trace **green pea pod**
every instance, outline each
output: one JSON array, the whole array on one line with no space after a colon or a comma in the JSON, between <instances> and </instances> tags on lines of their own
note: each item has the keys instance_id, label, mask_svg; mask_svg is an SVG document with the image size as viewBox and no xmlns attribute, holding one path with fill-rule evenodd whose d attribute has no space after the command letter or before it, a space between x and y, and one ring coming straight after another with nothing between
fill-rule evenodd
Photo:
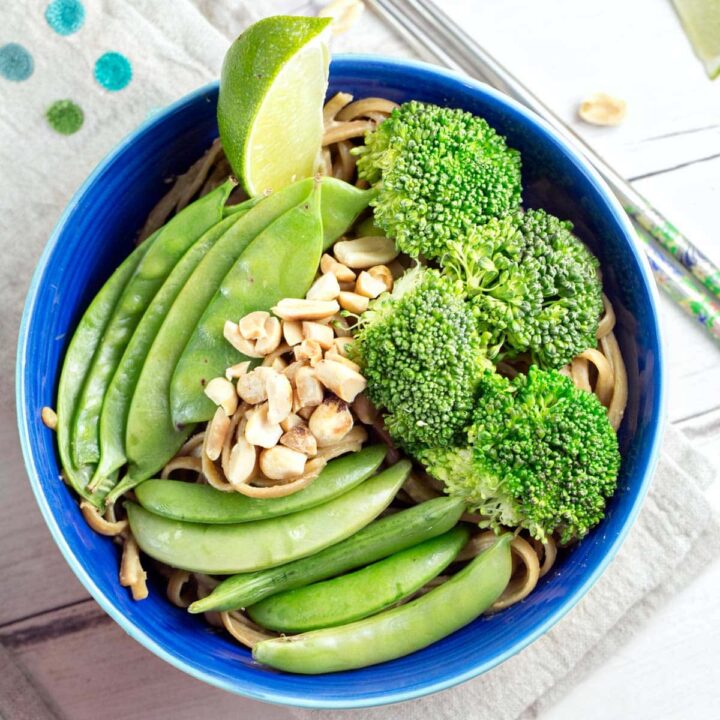
<instances>
[{"instance_id":1,"label":"green pea pod","mask_svg":"<svg viewBox=\"0 0 720 720\"><path fill-rule=\"evenodd\" d=\"M128 344L108 387L101 411L99 431L100 459L90 487L95 487L126 462L125 437L128 413L133 392L145 360L154 339L170 308L187 281L205 255L233 224L239 220L250 208L244 202L234 214L209 229L185 254L170 274L149 305Z\"/></svg>"},{"instance_id":2,"label":"green pea pod","mask_svg":"<svg viewBox=\"0 0 720 720\"><path fill-rule=\"evenodd\" d=\"M150 556L174 567L191 571L214 574L227 574L251 571L277 566L317 552L346 538L366 525L388 506L409 473L410 462L402 461L337 498L319 506L281 517L234 525L213 525L189 523L168 519L151 513L131 502L125 503L131 530L140 548Z\"/></svg>"},{"instance_id":3,"label":"green pea pod","mask_svg":"<svg viewBox=\"0 0 720 720\"><path fill-rule=\"evenodd\" d=\"M458 526L446 533L390 556L352 573L272 596L247 609L250 618L264 628L286 633L302 632L349 623L370 616L391 606L414 593L444 570L455 558L470 537L467 527Z\"/></svg>"},{"instance_id":4,"label":"green pea pod","mask_svg":"<svg viewBox=\"0 0 720 720\"><path fill-rule=\"evenodd\" d=\"M223 336L223 327L227 320L238 320L245 315L256 310L266 310L283 298L303 296L312 283L319 264L322 247L322 227L320 209L320 186L318 185L307 200L280 217L252 241L225 277L194 331L180 358L172 379L170 393L172 419L177 426L208 420L212 417L217 407L204 393L206 383L214 377L223 376L225 369L244 358Z\"/></svg>"},{"instance_id":5,"label":"green pea pod","mask_svg":"<svg viewBox=\"0 0 720 720\"><path fill-rule=\"evenodd\" d=\"M188 522L215 524L241 523L277 517L313 507L329 501L352 489L372 475L384 460L387 448L383 445L374 445L330 461L320 474L307 488L285 497L261 499L248 497L238 493L226 493L206 485L168 480L147 480L136 488L138 502L147 510L161 516Z\"/></svg>"},{"instance_id":6,"label":"green pea pod","mask_svg":"<svg viewBox=\"0 0 720 720\"><path fill-rule=\"evenodd\" d=\"M250 606L269 596L326 579L371 563L446 532L457 523L465 509L463 501L457 498L441 497L420 504L376 521L367 526L351 537L314 555L277 568L259 572L242 574L226 579L206 597L195 602L188 608L191 613L232 610Z\"/></svg>"},{"instance_id":7,"label":"green pea pod","mask_svg":"<svg viewBox=\"0 0 720 720\"><path fill-rule=\"evenodd\" d=\"M151 247L140 262L124 290L108 323L84 383L73 428L73 447L76 465L97 463L99 459L99 420L105 393L132 334L146 309L176 264L201 235L222 219L223 206L234 186L234 181L228 181L204 197L194 202L173 218L162 228Z\"/></svg>"},{"instance_id":8,"label":"green pea pod","mask_svg":"<svg viewBox=\"0 0 720 720\"><path fill-rule=\"evenodd\" d=\"M313 187L313 179L307 179L291 185L261 201L228 230L203 258L182 289L169 310L148 352L136 383L128 414L125 449L130 465L128 478L121 483L125 491L156 473L176 452L192 430L192 426L177 427L171 420L169 403L170 382L179 358L203 313L228 271L254 238L285 212L307 199Z\"/></svg>"},{"instance_id":9,"label":"green pea pod","mask_svg":"<svg viewBox=\"0 0 720 720\"><path fill-rule=\"evenodd\" d=\"M509 582L512 568L510 546L511 534L506 534L499 538L494 545L479 555L463 569L443 584L411 602L353 623L292 636L282 636L260 642L253 649L253 659L277 669L300 674L317 674L343 671L377 664L410 654L436 642L476 619L499 597Z\"/></svg>"},{"instance_id":10,"label":"green pea pod","mask_svg":"<svg viewBox=\"0 0 720 720\"><path fill-rule=\"evenodd\" d=\"M157 236L156 232L133 251L117 269L97 294L81 319L66 352L59 382L56 408L58 417L57 439L64 475L78 494L96 504L101 501L86 488L93 474L93 466L76 466L71 449L71 431L78 404L83 382L88 372L106 326L126 285Z\"/></svg>"},{"instance_id":11,"label":"green pea pod","mask_svg":"<svg viewBox=\"0 0 720 720\"><path fill-rule=\"evenodd\" d=\"M378 190L374 188L363 190L343 181L330 177L323 177L322 182L322 207L323 237L323 251L330 246L351 227L361 212L367 208L370 202L377 194Z\"/></svg>"}]
</instances>

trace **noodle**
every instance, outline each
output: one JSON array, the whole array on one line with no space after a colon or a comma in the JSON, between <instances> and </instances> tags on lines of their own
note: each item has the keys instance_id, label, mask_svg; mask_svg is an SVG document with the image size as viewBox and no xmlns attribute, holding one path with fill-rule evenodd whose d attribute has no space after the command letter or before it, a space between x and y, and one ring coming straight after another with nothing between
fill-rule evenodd
<instances>
[{"instance_id":1,"label":"noodle","mask_svg":"<svg viewBox=\"0 0 720 720\"><path fill-rule=\"evenodd\" d=\"M171 603L181 608L186 608L190 605L191 601L182 596L183 587L190 581L190 573L182 570L174 570L171 574L167 585L166 594Z\"/></svg>"},{"instance_id":2,"label":"noodle","mask_svg":"<svg viewBox=\"0 0 720 720\"><path fill-rule=\"evenodd\" d=\"M140 559L138 546L132 535L128 533L124 540L123 550L120 567L119 577L121 586L130 588L134 600L140 600L145 599L148 595L148 591L146 581L147 575L142 566Z\"/></svg>"},{"instance_id":3,"label":"noodle","mask_svg":"<svg viewBox=\"0 0 720 720\"><path fill-rule=\"evenodd\" d=\"M266 631L251 621L243 614L235 611L218 613L225 628L234 638L247 647L251 648L256 644L261 641L277 637L277 634L271 634Z\"/></svg>"}]
</instances>

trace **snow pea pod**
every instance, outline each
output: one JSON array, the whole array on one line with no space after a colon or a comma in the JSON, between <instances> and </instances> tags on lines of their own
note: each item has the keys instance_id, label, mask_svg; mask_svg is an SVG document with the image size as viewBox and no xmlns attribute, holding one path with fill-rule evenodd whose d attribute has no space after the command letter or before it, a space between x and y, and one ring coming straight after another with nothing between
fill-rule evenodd
<instances>
[{"instance_id":1,"label":"snow pea pod","mask_svg":"<svg viewBox=\"0 0 720 720\"><path fill-rule=\"evenodd\" d=\"M413 594L445 569L455 558L469 538L469 529L459 525L448 532L388 557L352 573L273 596L247 609L250 618L265 628L287 633L297 633L349 623L372 615Z\"/></svg>"},{"instance_id":2,"label":"snow pea pod","mask_svg":"<svg viewBox=\"0 0 720 720\"><path fill-rule=\"evenodd\" d=\"M217 524L242 523L290 514L327 502L345 493L371 476L378 468L386 455L387 447L381 444L367 447L355 453L350 453L329 462L319 475L307 488L285 497L273 498L251 498L238 493L227 493L202 484L179 482L175 480L148 480L137 486L136 495L139 503L147 510L164 517L190 522Z\"/></svg>"},{"instance_id":3,"label":"snow pea pod","mask_svg":"<svg viewBox=\"0 0 720 720\"><path fill-rule=\"evenodd\" d=\"M214 574L227 574L251 571L277 566L317 552L348 537L369 523L390 504L409 471L410 462L404 461L379 474L337 498L321 505L289 515L249 523L222 525L187 523L158 516L131 502L125 503L131 530L140 548L152 557L179 569Z\"/></svg>"},{"instance_id":4,"label":"snow pea pod","mask_svg":"<svg viewBox=\"0 0 720 720\"><path fill-rule=\"evenodd\" d=\"M446 532L457 523L466 507L460 498L440 497L420 504L376 521L367 526L351 537L314 555L280 567L258 572L239 574L225 580L206 597L195 602L189 608L191 614L215 610L234 610L252 605L265 598L283 591L301 587L317 581L326 579L368 564Z\"/></svg>"},{"instance_id":5,"label":"snow pea pod","mask_svg":"<svg viewBox=\"0 0 720 720\"><path fill-rule=\"evenodd\" d=\"M124 352L107 390L101 411L99 431L100 459L94 476L90 484L91 488L101 482L126 462L125 435L128 413L134 389L151 345L171 306L192 273L205 255L225 233L249 208L243 211L239 210L207 231L183 256L153 299L144 314Z\"/></svg>"},{"instance_id":6,"label":"snow pea pod","mask_svg":"<svg viewBox=\"0 0 720 720\"><path fill-rule=\"evenodd\" d=\"M313 187L313 179L308 179L293 184L261 201L228 230L203 258L173 303L148 352L136 384L128 413L125 443L125 452L130 463L128 480L122 482L125 490L156 473L176 452L192 430L192 426L176 426L170 417L169 398L170 382L179 357L204 311L228 271L254 238L285 212L307 199Z\"/></svg>"},{"instance_id":7,"label":"snow pea pod","mask_svg":"<svg viewBox=\"0 0 720 720\"><path fill-rule=\"evenodd\" d=\"M92 363L93 358L114 309L127 283L156 238L156 232L131 253L115 271L95 297L79 322L65 355L59 383L56 408L58 417L57 432L58 447L65 476L77 493L96 504L101 503L101 498L86 489L93 472L93 466L76 466L71 449L71 430L84 380Z\"/></svg>"},{"instance_id":8,"label":"snow pea pod","mask_svg":"<svg viewBox=\"0 0 720 720\"><path fill-rule=\"evenodd\" d=\"M448 581L414 601L356 622L292 636L282 636L260 642L253 649L253 658L272 667L289 672L304 674L316 674L341 671L373 665L407 655L423 648L443 638L476 619L500 596L510 579L512 565L510 548L511 534L505 534Z\"/></svg>"},{"instance_id":9,"label":"snow pea pod","mask_svg":"<svg viewBox=\"0 0 720 720\"><path fill-rule=\"evenodd\" d=\"M228 181L221 186L190 205L168 222L160 231L152 246L141 260L123 292L107 325L83 386L73 428L73 448L78 465L96 463L99 459L99 420L105 393L130 338L146 309L176 264L201 235L222 219L223 206L234 186L234 181Z\"/></svg>"},{"instance_id":10,"label":"snow pea pod","mask_svg":"<svg viewBox=\"0 0 720 720\"><path fill-rule=\"evenodd\" d=\"M266 310L285 297L303 297L315 277L324 243L323 228L329 233L329 243L348 228L370 199L369 191L358 190L351 185L334 179L324 178L320 185L319 211L324 225L318 222L318 227L293 228L294 221L284 219L253 241L226 276L212 301L205 311L179 361L172 380L170 393L172 418L177 425L209 420L217 408L204 393L204 383L207 379L222 375L226 368L246 358L223 338L223 324L230 319L238 320L247 313L257 310Z\"/></svg>"}]
</instances>

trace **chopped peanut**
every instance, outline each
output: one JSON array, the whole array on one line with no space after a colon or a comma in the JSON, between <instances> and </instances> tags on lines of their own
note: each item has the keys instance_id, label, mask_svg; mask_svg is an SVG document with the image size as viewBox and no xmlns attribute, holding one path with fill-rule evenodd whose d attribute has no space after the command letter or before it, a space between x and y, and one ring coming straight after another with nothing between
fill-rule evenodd
<instances>
[{"instance_id":1,"label":"chopped peanut","mask_svg":"<svg viewBox=\"0 0 720 720\"><path fill-rule=\"evenodd\" d=\"M212 378L206 386L204 390L205 394L217 405L221 407L228 416L232 415L236 411L238 403L238 397L235 388L231 382L223 377Z\"/></svg>"},{"instance_id":2,"label":"chopped peanut","mask_svg":"<svg viewBox=\"0 0 720 720\"><path fill-rule=\"evenodd\" d=\"M305 425L305 421L294 413L290 413L287 418L280 423L281 427L285 433L298 425Z\"/></svg>"},{"instance_id":3,"label":"chopped peanut","mask_svg":"<svg viewBox=\"0 0 720 720\"><path fill-rule=\"evenodd\" d=\"M335 339L333 344L335 352L345 357L348 357L349 351L355 343L354 339L351 337L340 336Z\"/></svg>"},{"instance_id":4,"label":"chopped peanut","mask_svg":"<svg viewBox=\"0 0 720 720\"><path fill-rule=\"evenodd\" d=\"M331 361L338 362L358 373L360 373L361 369L359 365L348 358L344 356L339 354L336 350L332 349L326 352L323 359Z\"/></svg>"},{"instance_id":5,"label":"chopped peanut","mask_svg":"<svg viewBox=\"0 0 720 720\"><path fill-rule=\"evenodd\" d=\"M302 328L305 339L316 341L322 349L328 349L332 346L334 339L334 333L332 327L320 323L309 321L303 321Z\"/></svg>"},{"instance_id":6,"label":"chopped peanut","mask_svg":"<svg viewBox=\"0 0 720 720\"><path fill-rule=\"evenodd\" d=\"M354 281L356 277L355 272L338 261L327 253L322 256L320 263L321 272L325 274L330 273L334 274L339 283L350 283Z\"/></svg>"},{"instance_id":7,"label":"chopped peanut","mask_svg":"<svg viewBox=\"0 0 720 720\"><path fill-rule=\"evenodd\" d=\"M316 280L306 294L306 300L319 300L323 301L334 300L340 291L337 277L331 272L324 274Z\"/></svg>"},{"instance_id":8,"label":"chopped peanut","mask_svg":"<svg viewBox=\"0 0 720 720\"><path fill-rule=\"evenodd\" d=\"M309 430L316 439L318 448L334 444L342 440L353 427L353 418L346 402L332 395L326 398L315 410L309 420Z\"/></svg>"},{"instance_id":9,"label":"chopped peanut","mask_svg":"<svg viewBox=\"0 0 720 720\"><path fill-rule=\"evenodd\" d=\"M368 437L367 431L361 425L356 425L345 435L340 442L320 448L315 459L322 459L328 461L334 458L350 452L358 452Z\"/></svg>"},{"instance_id":10,"label":"chopped peanut","mask_svg":"<svg viewBox=\"0 0 720 720\"><path fill-rule=\"evenodd\" d=\"M218 407L207 429L207 437L205 441L205 453L210 460L214 461L218 459L222 451L222 448L230 428L231 420L222 407Z\"/></svg>"},{"instance_id":11,"label":"chopped peanut","mask_svg":"<svg viewBox=\"0 0 720 720\"><path fill-rule=\"evenodd\" d=\"M249 371L250 361L244 361L231 366L225 369L225 377L229 380L236 379L244 375Z\"/></svg>"},{"instance_id":12,"label":"chopped peanut","mask_svg":"<svg viewBox=\"0 0 720 720\"><path fill-rule=\"evenodd\" d=\"M349 312L359 315L367 310L369 302L369 298L354 292L346 292L344 291L339 294L339 302L343 309L347 310Z\"/></svg>"},{"instance_id":13,"label":"chopped peanut","mask_svg":"<svg viewBox=\"0 0 720 720\"><path fill-rule=\"evenodd\" d=\"M318 379L332 392L346 402L353 402L356 396L366 388L367 381L360 373L341 363L333 360L322 360L315 366L315 373Z\"/></svg>"},{"instance_id":14,"label":"chopped peanut","mask_svg":"<svg viewBox=\"0 0 720 720\"><path fill-rule=\"evenodd\" d=\"M248 340L256 340L263 337L266 334L265 325L266 320L270 317L269 313L265 311L256 311L244 316L238 323L238 327L241 335Z\"/></svg>"},{"instance_id":15,"label":"chopped peanut","mask_svg":"<svg viewBox=\"0 0 720 720\"><path fill-rule=\"evenodd\" d=\"M305 366L298 370L295 376L295 383L297 398L300 408L310 406L317 406L323 401L324 393L323 386L316 376L314 371L311 367Z\"/></svg>"},{"instance_id":16,"label":"chopped peanut","mask_svg":"<svg viewBox=\"0 0 720 720\"><path fill-rule=\"evenodd\" d=\"M268 418L268 407L267 403L263 403L247 413L248 417L245 429L245 438L249 443L265 448L270 448L275 446L283 433L279 424L270 422Z\"/></svg>"},{"instance_id":17,"label":"chopped peanut","mask_svg":"<svg viewBox=\"0 0 720 720\"><path fill-rule=\"evenodd\" d=\"M283 374L287 376L291 383L294 383L297 372L301 367L305 367L306 363L303 361L298 361L296 360L287 365L287 367L283 370Z\"/></svg>"},{"instance_id":18,"label":"chopped peanut","mask_svg":"<svg viewBox=\"0 0 720 720\"><path fill-rule=\"evenodd\" d=\"M268 408L268 421L272 423L279 423L286 419L292 410L293 394L290 382L286 376L276 372L267 375L266 380L266 385Z\"/></svg>"},{"instance_id":19,"label":"chopped peanut","mask_svg":"<svg viewBox=\"0 0 720 720\"><path fill-rule=\"evenodd\" d=\"M246 483L255 475L257 464L257 451L255 446L251 444L243 437L239 437L236 443L231 450L227 474L227 478L231 485L235 486Z\"/></svg>"},{"instance_id":20,"label":"chopped peanut","mask_svg":"<svg viewBox=\"0 0 720 720\"><path fill-rule=\"evenodd\" d=\"M334 255L338 261L353 269L364 269L389 262L395 259L399 253L392 239L380 236L376 237L370 236L352 240L338 241L333 247Z\"/></svg>"},{"instance_id":21,"label":"chopped peanut","mask_svg":"<svg viewBox=\"0 0 720 720\"><path fill-rule=\"evenodd\" d=\"M304 338L302 330L302 325L301 321L284 320L282 324L284 338L287 344L291 347L300 343Z\"/></svg>"},{"instance_id":22,"label":"chopped peanut","mask_svg":"<svg viewBox=\"0 0 720 720\"><path fill-rule=\"evenodd\" d=\"M261 452L259 462L262 473L267 477L274 480L290 480L298 477L302 475L304 471L307 458L304 454L290 448L278 445L269 449L266 449Z\"/></svg>"},{"instance_id":23,"label":"chopped peanut","mask_svg":"<svg viewBox=\"0 0 720 720\"><path fill-rule=\"evenodd\" d=\"M282 330L279 318L269 316L265 321L264 326L264 335L259 338L255 344L255 351L263 356L268 355L276 350L280 344L282 337Z\"/></svg>"},{"instance_id":24,"label":"chopped peanut","mask_svg":"<svg viewBox=\"0 0 720 720\"><path fill-rule=\"evenodd\" d=\"M310 457L317 455L317 441L305 423L296 425L284 433L280 439L280 444L302 453Z\"/></svg>"},{"instance_id":25,"label":"chopped peanut","mask_svg":"<svg viewBox=\"0 0 720 720\"><path fill-rule=\"evenodd\" d=\"M355 287L355 293L362 295L368 298L373 299L377 297L387 289L385 281L381 278L373 277L368 271L362 271L359 275Z\"/></svg>"},{"instance_id":26,"label":"chopped peanut","mask_svg":"<svg viewBox=\"0 0 720 720\"><path fill-rule=\"evenodd\" d=\"M223 334L225 339L237 350L248 357L255 358L259 358L263 356L256 352L254 343L242 337L237 324L231 321L226 321L224 325Z\"/></svg>"},{"instance_id":27,"label":"chopped peanut","mask_svg":"<svg viewBox=\"0 0 720 720\"><path fill-rule=\"evenodd\" d=\"M369 269L368 272L371 276L383 282L385 286L385 291L391 291L394 284L394 278L392 272L388 266L384 265L378 265Z\"/></svg>"},{"instance_id":28,"label":"chopped peanut","mask_svg":"<svg viewBox=\"0 0 720 720\"><path fill-rule=\"evenodd\" d=\"M271 369L259 367L239 378L237 384L237 393L242 400L252 405L265 401L267 398L267 388L266 384L268 372L276 372Z\"/></svg>"},{"instance_id":29,"label":"chopped peanut","mask_svg":"<svg viewBox=\"0 0 720 720\"><path fill-rule=\"evenodd\" d=\"M333 315L339 311L339 304L334 300L327 301L287 298L280 301L272 310L279 317L285 320L319 320Z\"/></svg>"},{"instance_id":30,"label":"chopped peanut","mask_svg":"<svg viewBox=\"0 0 720 720\"><path fill-rule=\"evenodd\" d=\"M305 420L309 420L315 410L315 406L305 406L300 408L296 411L298 416Z\"/></svg>"},{"instance_id":31,"label":"chopped peanut","mask_svg":"<svg viewBox=\"0 0 720 720\"><path fill-rule=\"evenodd\" d=\"M56 429L58 420L57 415L53 409L47 406L42 408L41 413L41 419L44 425L48 428L52 430Z\"/></svg>"},{"instance_id":32,"label":"chopped peanut","mask_svg":"<svg viewBox=\"0 0 720 720\"><path fill-rule=\"evenodd\" d=\"M313 366L322 359L322 349L317 341L312 339L305 339L301 344L296 346L293 348L296 361L307 361Z\"/></svg>"}]
</instances>

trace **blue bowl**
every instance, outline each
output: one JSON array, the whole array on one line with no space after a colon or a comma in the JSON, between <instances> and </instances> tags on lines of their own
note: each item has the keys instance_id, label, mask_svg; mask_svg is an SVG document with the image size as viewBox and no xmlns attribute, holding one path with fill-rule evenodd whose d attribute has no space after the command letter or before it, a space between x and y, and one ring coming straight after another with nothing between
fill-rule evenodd
<instances>
[{"instance_id":1,"label":"blue bowl","mask_svg":"<svg viewBox=\"0 0 720 720\"><path fill-rule=\"evenodd\" d=\"M181 172L203 153L217 134L215 113L217 84L199 90L166 109L129 136L95 170L66 208L39 262L27 299L20 334L17 368L17 402L21 440L30 481L50 531L71 568L100 605L130 635L165 660L192 675L224 689L264 701L300 706L332 708L369 706L406 700L444 689L478 675L503 662L541 636L579 601L610 563L638 513L656 462L663 417L663 364L659 334L655 286L625 214L597 174L538 117L487 86L420 63L350 55L332 61L329 92L348 91L359 97L378 95L400 102L415 99L461 108L482 115L522 152L526 206L545 208L574 222L577 232L601 259L606 290L617 311L619 340L628 366L630 398L621 433L623 464L618 489L602 525L571 550L562 554L556 566L526 601L494 616L484 617L434 645L412 655L376 667L322 676L285 675L254 663L249 652L199 619L169 604L161 587L152 585L149 599L136 603L118 583L118 549L111 541L92 532L82 519L73 496L62 482L53 433L41 425L40 408L53 405L62 358L75 326L93 296L132 247L133 238L153 205L166 192L165 177Z\"/></svg>"}]
</instances>

